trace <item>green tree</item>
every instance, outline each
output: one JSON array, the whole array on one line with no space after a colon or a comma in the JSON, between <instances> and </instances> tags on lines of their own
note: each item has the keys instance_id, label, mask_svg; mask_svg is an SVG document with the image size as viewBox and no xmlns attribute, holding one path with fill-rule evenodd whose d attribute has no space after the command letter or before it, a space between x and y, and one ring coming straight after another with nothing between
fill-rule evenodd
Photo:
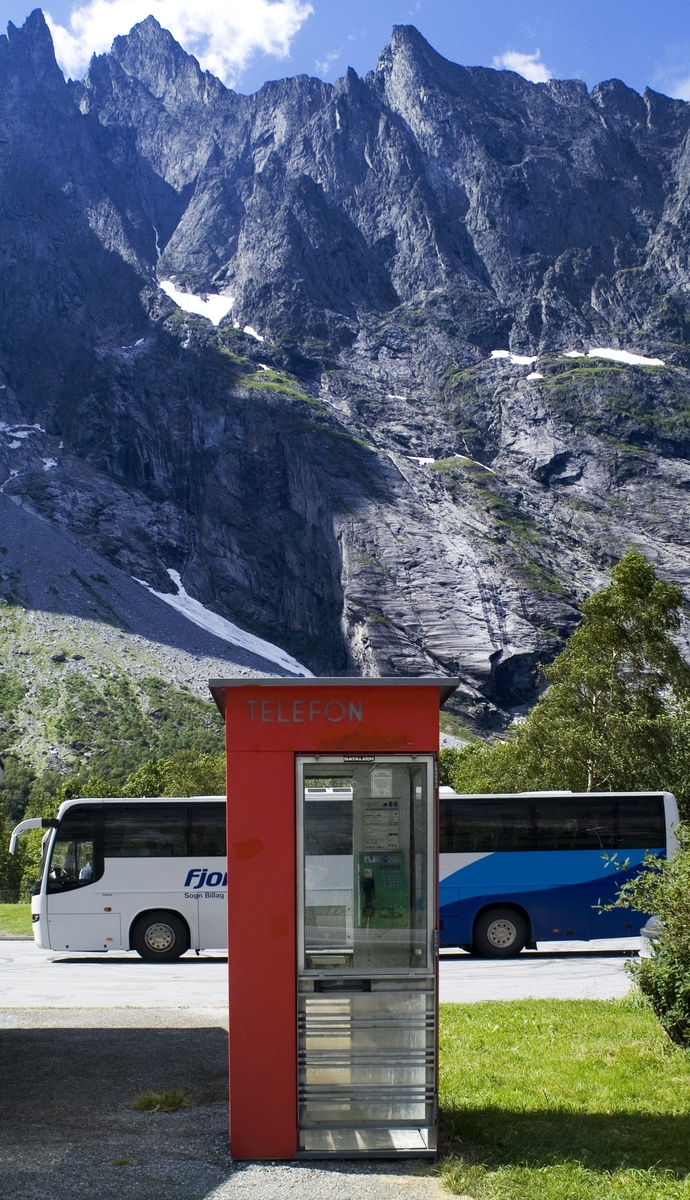
<instances>
[{"instance_id":1,"label":"green tree","mask_svg":"<svg viewBox=\"0 0 690 1200\"><path fill-rule=\"evenodd\" d=\"M29 764L21 760L14 754L3 754L2 758L4 770L0 779L0 804L7 818L12 824L16 824L23 816L30 797L32 786L36 779L36 773Z\"/></svg>"},{"instance_id":2,"label":"green tree","mask_svg":"<svg viewBox=\"0 0 690 1200\"><path fill-rule=\"evenodd\" d=\"M205 754L189 750L180 750L165 759L149 762L129 776L122 791L123 796L171 796L222 795L225 791L225 755Z\"/></svg>"},{"instance_id":3,"label":"green tree","mask_svg":"<svg viewBox=\"0 0 690 1200\"><path fill-rule=\"evenodd\" d=\"M23 863L17 856L10 855L8 849L9 841L14 822L10 821L0 810L0 903L14 903L19 900L21 887Z\"/></svg>"},{"instance_id":4,"label":"green tree","mask_svg":"<svg viewBox=\"0 0 690 1200\"><path fill-rule=\"evenodd\" d=\"M655 568L638 551L631 551L613 568L611 584L582 603L582 622L552 665L542 670L549 687L524 722L503 744L467 747L444 764L444 775L461 792L507 791L552 788L596 791L680 786L682 802L690 775L690 762L681 737L682 728L690 729L690 670L673 639L681 620L682 591L679 587L657 579Z\"/></svg>"}]
</instances>

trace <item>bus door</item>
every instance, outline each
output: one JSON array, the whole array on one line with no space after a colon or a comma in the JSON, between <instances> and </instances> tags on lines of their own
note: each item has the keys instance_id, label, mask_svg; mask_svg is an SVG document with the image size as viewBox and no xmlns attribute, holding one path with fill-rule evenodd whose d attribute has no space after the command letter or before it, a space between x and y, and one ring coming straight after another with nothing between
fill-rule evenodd
<instances>
[{"instance_id":1,"label":"bus door","mask_svg":"<svg viewBox=\"0 0 690 1200\"><path fill-rule=\"evenodd\" d=\"M103 951L120 948L120 916L118 899L106 890L104 874L102 806L78 804L67 810L61 820L52 843L44 883L50 947L55 950Z\"/></svg>"},{"instance_id":2,"label":"bus door","mask_svg":"<svg viewBox=\"0 0 690 1200\"><path fill-rule=\"evenodd\" d=\"M585 940L595 937L611 936L600 919L597 905L602 902L602 886L606 880L606 862L615 849L615 805L612 797L588 796L585 800L581 797L552 796L536 799L534 806L536 845L544 860L545 871L549 880L550 915L549 938L567 940Z\"/></svg>"},{"instance_id":3,"label":"bus door","mask_svg":"<svg viewBox=\"0 0 690 1200\"><path fill-rule=\"evenodd\" d=\"M191 882L193 891L198 897L199 946L203 949L227 949L227 872L226 849L226 807L223 799L219 801L196 802L190 806L190 861L194 862Z\"/></svg>"}]
</instances>

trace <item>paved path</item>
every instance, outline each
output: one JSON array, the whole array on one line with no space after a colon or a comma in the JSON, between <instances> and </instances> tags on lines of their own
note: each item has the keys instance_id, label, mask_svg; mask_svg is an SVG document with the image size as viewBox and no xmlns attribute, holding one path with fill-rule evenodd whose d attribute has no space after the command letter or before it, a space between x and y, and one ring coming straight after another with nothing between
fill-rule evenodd
<instances>
[{"instance_id":1,"label":"paved path","mask_svg":"<svg viewBox=\"0 0 690 1200\"><path fill-rule=\"evenodd\" d=\"M140 1007L206 1009L227 1008L227 966L224 957L192 954L173 964L147 964L133 954L75 955L43 951L28 941L3 941L0 945L0 1008ZM542 944L541 949L503 962L478 959L461 952L441 952L440 993L441 1003L523 998L606 999L625 995L630 985L623 963L640 946L637 938L616 941Z\"/></svg>"}]
</instances>

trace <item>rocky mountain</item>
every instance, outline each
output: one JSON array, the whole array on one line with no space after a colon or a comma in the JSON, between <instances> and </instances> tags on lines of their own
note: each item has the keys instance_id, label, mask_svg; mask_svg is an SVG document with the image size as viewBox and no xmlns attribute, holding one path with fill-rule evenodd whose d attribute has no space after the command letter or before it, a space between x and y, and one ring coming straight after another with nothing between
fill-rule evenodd
<instances>
[{"instance_id":1,"label":"rocky mountain","mask_svg":"<svg viewBox=\"0 0 690 1200\"><path fill-rule=\"evenodd\" d=\"M0 40L0 466L3 494L126 574L169 592L171 568L203 605L287 650L317 674L458 672L464 681L460 702L475 721L490 726L534 695L534 665L555 652L577 620L577 601L604 581L608 565L632 544L641 547L665 576L690 587L688 492L690 485L690 105L611 80L588 91L580 80L533 84L510 72L456 66L437 54L413 27L396 27L374 70L362 80L351 70L333 86L303 76L270 83L250 97L227 90L150 17L93 61L83 82L64 81L40 10ZM220 323L192 313L186 297L225 296Z\"/></svg>"}]
</instances>

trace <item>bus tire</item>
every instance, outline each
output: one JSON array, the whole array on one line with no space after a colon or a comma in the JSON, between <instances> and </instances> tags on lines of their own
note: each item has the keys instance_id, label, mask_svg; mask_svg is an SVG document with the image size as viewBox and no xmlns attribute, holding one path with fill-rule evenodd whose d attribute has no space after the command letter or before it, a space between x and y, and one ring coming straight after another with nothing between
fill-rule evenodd
<instances>
[{"instance_id":1,"label":"bus tire","mask_svg":"<svg viewBox=\"0 0 690 1200\"><path fill-rule=\"evenodd\" d=\"M528 925L524 917L518 910L508 907L494 907L487 910L477 918L474 928L474 951L483 957L498 958L506 958L517 956L525 946L529 935Z\"/></svg>"},{"instance_id":2,"label":"bus tire","mask_svg":"<svg viewBox=\"0 0 690 1200\"><path fill-rule=\"evenodd\" d=\"M160 910L150 912L139 918L133 926L130 938L131 947L147 962L168 962L177 960L189 949L190 943L189 932L185 922L176 914L169 911Z\"/></svg>"}]
</instances>

